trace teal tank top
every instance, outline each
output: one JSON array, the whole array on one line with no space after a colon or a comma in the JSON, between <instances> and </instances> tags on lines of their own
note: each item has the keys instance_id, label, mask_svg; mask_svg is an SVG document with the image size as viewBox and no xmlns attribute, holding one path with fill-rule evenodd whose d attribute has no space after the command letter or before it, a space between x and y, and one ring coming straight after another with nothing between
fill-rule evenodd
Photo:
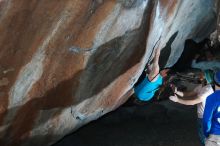
<instances>
[{"instance_id":1,"label":"teal tank top","mask_svg":"<svg viewBox=\"0 0 220 146\"><path fill-rule=\"evenodd\" d=\"M159 73L157 78L156 76L157 79L154 81L149 81L148 77L147 77L138 85L134 88L135 94L139 100L144 101L148 101L153 98L153 97L155 93L159 88L162 84L163 83L163 79L161 75Z\"/></svg>"}]
</instances>

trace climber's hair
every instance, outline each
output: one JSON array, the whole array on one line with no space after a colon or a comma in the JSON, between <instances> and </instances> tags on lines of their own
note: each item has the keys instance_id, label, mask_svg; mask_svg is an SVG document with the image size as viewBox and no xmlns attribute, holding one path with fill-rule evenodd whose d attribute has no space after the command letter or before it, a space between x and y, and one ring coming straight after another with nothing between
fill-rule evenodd
<instances>
[{"instance_id":1,"label":"climber's hair","mask_svg":"<svg viewBox=\"0 0 220 146\"><path fill-rule=\"evenodd\" d=\"M164 79L163 85L165 85L165 86L170 83L170 78L174 75L176 74L174 70L171 69L173 68L167 67L163 68L160 70L160 72L164 70L169 70L166 72L166 76L162 79Z\"/></svg>"},{"instance_id":2,"label":"climber's hair","mask_svg":"<svg viewBox=\"0 0 220 146\"><path fill-rule=\"evenodd\" d=\"M172 73L171 68L169 67L165 67L161 69L160 68L160 72L164 70L168 70L167 73L168 74Z\"/></svg>"},{"instance_id":3,"label":"climber's hair","mask_svg":"<svg viewBox=\"0 0 220 146\"><path fill-rule=\"evenodd\" d=\"M171 68L169 67L165 67L161 69L160 70L160 71L168 69L171 70Z\"/></svg>"}]
</instances>

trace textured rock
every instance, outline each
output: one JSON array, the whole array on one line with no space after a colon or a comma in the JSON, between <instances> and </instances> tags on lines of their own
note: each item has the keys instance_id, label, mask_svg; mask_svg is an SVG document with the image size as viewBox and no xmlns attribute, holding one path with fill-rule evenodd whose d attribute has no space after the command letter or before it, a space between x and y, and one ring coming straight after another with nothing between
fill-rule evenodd
<instances>
[{"instance_id":1,"label":"textured rock","mask_svg":"<svg viewBox=\"0 0 220 146\"><path fill-rule=\"evenodd\" d=\"M171 46L172 48L170 58L168 54L163 54L168 60L162 60L168 66L173 65L181 54L183 48L184 40L190 38L194 39L198 41L207 36L213 29L215 23L213 9L213 2L205 0L119 0L20 0L0 0L0 79L9 80L2 86L0 86L0 131L1 145L22 145L26 146L31 145L50 145L72 131L114 109L126 101L130 94L129 91L137 80L149 59L153 47L157 42L157 47L164 48L173 36L175 36Z\"/></svg>"},{"instance_id":2,"label":"textured rock","mask_svg":"<svg viewBox=\"0 0 220 146\"><path fill-rule=\"evenodd\" d=\"M218 48L220 43L220 2L219 0L215 0L214 7L216 14L217 19L216 24L216 30L211 34L210 39L211 39L214 46L214 47Z\"/></svg>"}]
</instances>

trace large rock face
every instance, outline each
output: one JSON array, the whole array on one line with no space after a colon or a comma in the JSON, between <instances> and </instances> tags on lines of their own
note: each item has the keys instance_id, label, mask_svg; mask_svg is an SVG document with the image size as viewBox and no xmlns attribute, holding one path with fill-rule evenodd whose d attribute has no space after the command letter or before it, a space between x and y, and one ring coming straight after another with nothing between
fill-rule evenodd
<instances>
[{"instance_id":1,"label":"large rock face","mask_svg":"<svg viewBox=\"0 0 220 146\"><path fill-rule=\"evenodd\" d=\"M0 0L0 131L1 145L17 146L40 145L50 145L69 133L92 120L96 119L109 111L113 110L126 101L130 94L130 90L138 79L150 57L154 45L157 43L156 47L163 48L168 44L171 44L171 54L167 53L163 54L166 59L162 61L168 66L174 65L183 50L184 41L189 38L199 41L208 35L213 29L215 23L215 19L213 9L213 2L205 0L61 0Z\"/></svg>"},{"instance_id":2,"label":"large rock face","mask_svg":"<svg viewBox=\"0 0 220 146\"><path fill-rule=\"evenodd\" d=\"M211 39L214 46L215 47L217 48L215 49L219 49L220 43L220 2L219 0L215 0L215 2L214 6L216 14L217 20L216 25L216 29L211 35Z\"/></svg>"}]
</instances>

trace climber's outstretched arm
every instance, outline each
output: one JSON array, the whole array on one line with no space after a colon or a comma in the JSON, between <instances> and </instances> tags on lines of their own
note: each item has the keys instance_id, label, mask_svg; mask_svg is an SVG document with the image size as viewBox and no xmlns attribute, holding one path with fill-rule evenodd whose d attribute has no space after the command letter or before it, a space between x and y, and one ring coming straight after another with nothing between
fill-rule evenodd
<instances>
[{"instance_id":1,"label":"climber's outstretched arm","mask_svg":"<svg viewBox=\"0 0 220 146\"><path fill-rule=\"evenodd\" d=\"M157 49L156 50L153 62L151 71L148 76L148 79L151 81L158 75L160 70L159 65L159 59L160 53L160 49L159 48Z\"/></svg>"}]
</instances>

